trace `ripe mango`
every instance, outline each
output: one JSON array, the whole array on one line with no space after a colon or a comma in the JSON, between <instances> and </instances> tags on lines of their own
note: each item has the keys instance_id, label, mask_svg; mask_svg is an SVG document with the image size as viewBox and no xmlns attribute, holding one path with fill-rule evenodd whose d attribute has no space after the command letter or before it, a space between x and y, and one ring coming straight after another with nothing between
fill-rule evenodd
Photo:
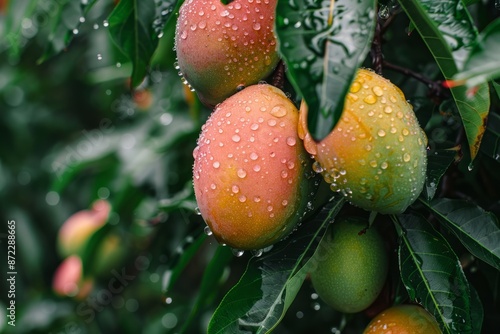
<instances>
[{"instance_id":1,"label":"ripe mango","mask_svg":"<svg viewBox=\"0 0 500 334\"><path fill-rule=\"evenodd\" d=\"M427 160L426 152L427 138L424 132L420 127L412 107L406 100L402 91L388 80L373 72L365 69L360 69L352 84L344 102L343 112L340 119L330 134L319 142L315 142L307 129L307 107L303 104L300 118L299 135L303 140L307 151L314 156L316 163L313 168L322 174L326 182L330 184L333 191L339 192L348 198L351 203L366 210L389 214L397 214L402 212L416 200L423 188L426 176Z\"/></svg>"},{"instance_id":2,"label":"ripe mango","mask_svg":"<svg viewBox=\"0 0 500 334\"><path fill-rule=\"evenodd\" d=\"M375 317L369 324L364 331L363 334L404 334L408 333L415 334L440 334L442 333L437 322L432 315L423 308L418 305L397 305L385 310Z\"/></svg>"},{"instance_id":3,"label":"ripe mango","mask_svg":"<svg viewBox=\"0 0 500 334\"><path fill-rule=\"evenodd\" d=\"M175 44L178 66L181 74L184 78L196 91L203 103L214 106L236 92L243 87L257 83L271 74L279 60L274 32L275 10L277 0L235 0L226 5L219 0L186 0L180 8L176 29Z\"/></svg>"},{"instance_id":4,"label":"ripe mango","mask_svg":"<svg viewBox=\"0 0 500 334\"><path fill-rule=\"evenodd\" d=\"M314 182L306 177L306 171L311 167L311 160L297 135L298 110L281 90L266 84L250 86L230 97L218 106L203 127L194 152L193 182L197 202L202 216L219 242L240 250L260 249L275 243L291 232L301 218Z\"/></svg>"}]
</instances>

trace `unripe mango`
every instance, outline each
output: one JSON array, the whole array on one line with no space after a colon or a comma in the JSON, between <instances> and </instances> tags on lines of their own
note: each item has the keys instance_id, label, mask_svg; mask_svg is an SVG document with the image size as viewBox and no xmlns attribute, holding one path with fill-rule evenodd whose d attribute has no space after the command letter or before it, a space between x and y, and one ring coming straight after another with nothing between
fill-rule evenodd
<instances>
[{"instance_id":1,"label":"unripe mango","mask_svg":"<svg viewBox=\"0 0 500 334\"><path fill-rule=\"evenodd\" d=\"M386 279L388 268L388 258L382 238L374 228L367 229L368 221L363 219L350 217L346 219L335 221L328 229L311 260L314 267L310 274L313 285L319 296L334 309L347 313L355 313L363 310L372 304L381 291Z\"/></svg>"},{"instance_id":2,"label":"unripe mango","mask_svg":"<svg viewBox=\"0 0 500 334\"><path fill-rule=\"evenodd\" d=\"M219 242L243 250L264 248L278 241L292 231L304 211L310 191L310 180L305 175L311 161L297 135L298 111L281 90L266 84L250 86L230 97L218 106L204 125L193 154L194 158L193 180L196 199L202 216Z\"/></svg>"},{"instance_id":3,"label":"unripe mango","mask_svg":"<svg viewBox=\"0 0 500 334\"><path fill-rule=\"evenodd\" d=\"M176 28L175 45L179 70L188 83L195 89L202 102L208 105L215 105L221 102L242 87L254 84L270 75L277 64L279 60L274 32L275 10L277 0L235 0L226 5L219 0L186 0L180 9Z\"/></svg>"},{"instance_id":4,"label":"unripe mango","mask_svg":"<svg viewBox=\"0 0 500 334\"><path fill-rule=\"evenodd\" d=\"M374 318L372 320L362 334L404 334L408 333L415 334L440 334L442 333L437 322L432 315L423 308L417 305L397 305L385 310Z\"/></svg>"},{"instance_id":5,"label":"unripe mango","mask_svg":"<svg viewBox=\"0 0 500 334\"><path fill-rule=\"evenodd\" d=\"M386 214L395 214L403 212L410 204L414 202L422 190L426 176L427 158L426 153L427 137L419 125L412 107L406 100L401 90L386 79L369 70L360 69L345 99L343 112L340 119L330 134L318 143L314 141L307 129L307 107L303 104L299 129L299 136L304 139L306 150L313 155L317 163L313 166L316 171L321 172L326 182L330 183L332 190L343 193L353 204L366 210L375 211Z\"/></svg>"}]
</instances>

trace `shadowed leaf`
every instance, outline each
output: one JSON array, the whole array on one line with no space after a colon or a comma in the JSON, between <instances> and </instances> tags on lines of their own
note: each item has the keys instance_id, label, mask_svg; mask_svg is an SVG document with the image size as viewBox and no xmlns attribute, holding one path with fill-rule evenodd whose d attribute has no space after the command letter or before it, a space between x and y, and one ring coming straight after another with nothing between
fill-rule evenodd
<instances>
[{"instance_id":1,"label":"shadowed leaf","mask_svg":"<svg viewBox=\"0 0 500 334\"><path fill-rule=\"evenodd\" d=\"M305 100L309 108L308 119L308 127L314 139L320 140L326 136L333 128L339 119L343 109L344 100L356 72L368 53L371 44L375 23L374 17L375 9L375 1L371 0L349 1L345 0L333 1L315 1L294 0L290 1L279 1L277 7L276 31L280 44L280 52L288 67L289 78L295 88Z\"/></svg>"}]
</instances>

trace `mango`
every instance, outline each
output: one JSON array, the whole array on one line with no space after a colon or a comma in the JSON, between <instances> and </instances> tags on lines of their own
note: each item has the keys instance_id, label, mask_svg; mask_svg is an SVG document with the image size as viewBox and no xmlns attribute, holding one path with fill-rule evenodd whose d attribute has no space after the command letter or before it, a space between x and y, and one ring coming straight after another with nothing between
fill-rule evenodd
<instances>
[{"instance_id":1,"label":"mango","mask_svg":"<svg viewBox=\"0 0 500 334\"><path fill-rule=\"evenodd\" d=\"M354 313L364 310L374 302L382 289L386 279L388 270L388 257L382 237L375 228L367 228L368 224L367 220L355 217L349 217L333 222L329 227L325 236L320 243L315 253L311 259L313 268L310 275L314 288L322 299L329 305L336 310L347 313Z\"/></svg>"},{"instance_id":2,"label":"mango","mask_svg":"<svg viewBox=\"0 0 500 334\"><path fill-rule=\"evenodd\" d=\"M422 191L426 179L427 157L426 153L427 137L420 127L412 107L406 100L402 91L388 80L373 72L365 69L359 69L344 102L344 108L340 119L330 134L319 142L314 141L307 128L307 107L304 103L301 108L299 135L303 140L307 151L314 156L316 162L313 168L322 175L333 191L343 194L354 205L369 211L374 211L385 214L397 214L405 211L408 206L413 203Z\"/></svg>"},{"instance_id":3,"label":"mango","mask_svg":"<svg viewBox=\"0 0 500 334\"><path fill-rule=\"evenodd\" d=\"M274 34L275 9L277 0L235 0L225 5L219 0L186 0L180 8L176 29L175 44L179 72L189 84L197 93L203 103L210 106L214 106L239 90L243 87L255 84L269 76L273 71L279 61L276 38Z\"/></svg>"},{"instance_id":4,"label":"mango","mask_svg":"<svg viewBox=\"0 0 500 334\"><path fill-rule=\"evenodd\" d=\"M436 320L432 315L419 305L400 305L394 306L382 312L374 318L371 321L362 334L404 334L408 333L415 334L440 334L442 333Z\"/></svg>"},{"instance_id":5,"label":"mango","mask_svg":"<svg viewBox=\"0 0 500 334\"><path fill-rule=\"evenodd\" d=\"M280 89L266 84L258 84L246 88L227 99L216 108L203 127L194 151L193 184L200 213L218 241L239 250L262 249L280 240L292 231L304 213L314 182L306 176L312 161L304 149L301 140L297 137L298 110Z\"/></svg>"}]
</instances>

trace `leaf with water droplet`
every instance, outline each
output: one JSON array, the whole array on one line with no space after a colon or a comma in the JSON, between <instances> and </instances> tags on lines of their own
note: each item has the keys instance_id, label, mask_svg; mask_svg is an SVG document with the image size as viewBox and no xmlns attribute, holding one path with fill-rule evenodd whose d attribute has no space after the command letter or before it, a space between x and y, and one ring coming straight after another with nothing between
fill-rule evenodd
<instances>
[{"instance_id":1,"label":"leaf with water droplet","mask_svg":"<svg viewBox=\"0 0 500 334\"><path fill-rule=\"evenodd\" d=\"M431 200L434 196L439 184L440 179L444 174L457 155L458 151L454 149L444 149L431 152L427 157L427 173L423 195L427 200Z\"/></svg>"},{"instance_id":2,"label":"leaf with water droplet","mask_svg":"<svg viewBox=\"0 0 500 334\"><path fill-rule=\"evenodd\" d=\"M333 1L310 1L298 0L293 2L287 1L279 1L277 7L276 32L280 43L280 52L288 67L288 76L294 87L305 100L309 108L308 119L309 130L314 138L319 140L325 137L333 128L339 119L343 109L344 98L355 75L356 71L364 60L369 50L374 29L375 1L371 0L349 1L345 0Z\"/></svg>"},{"instance_id":3,"label":"leaf with water droplet","mask_svg":"<svg viewBox=\"0 0 500 334\"><path fill-rule=\"evenodd\" d=\"M463 200L441 199L437 199L429 203L422 201L422 202L444 226L457 236L462 243L473 255L489 264L500 271L500 229L497 217L491 213L485 211L480 207L472 203Z\"/></svg>"},{"instance_id":4,"label":"leaf with water droplet","mask_svg":"<svg viewBox=\"0 0 500 334\"><path fill-rule=\"evenodd\" d=\"M411 20L429 49L445 78L449 81L463 67L468 55L476 41L478 33L467 9L460 0L441 1L437 6L435 1L429 0L413 1L404 1L400 0L399 3ZM489 90L487 83L479 84L477 90L473 96L468 96L467 89L461 86L452 88L451 92L463 121L469 145L472 161L476 157L485 129L485 125L490 105Z\"/></svg>"},{"instance_id":5,"label":"leaf with water droplet","mask_svg":"<svg viewBox=\"0 0 500 334\"><path fill-rule=\"evenodd\" d=\"M461 266L458 258L444 237L433 228L431 224L419 215L408 214L404 215L392 216L397 226L402 228L401 241L398 251L399 262L401 278L412 301L419 300L424 307L435 317L439 324L443 333L464 333L472 334L471 315L471 301L469 285Z\"/></svg>"},{"instance_id":6,"label":"leaf with water droplet","mask_svg":"<svg viewBox=\"0 0 500 334\"><path fill-rule=\"evenodd\" d=\"M169 266L169 270L164 273L164 277L162 285L162 292L168 292L177 281L183 271L193 258L203 244L207 237L208 236L200 231L196 231L197 235L193 242L188 245L185 249L182 249L181 253L175 256L172 254L168 254L173 257L170 261Z\"/></svg>"},{"instance_id":7,"label":"leaf with water droplet","mask_svg":"<svg viewBox=\"0 0 500 334\"><path fill-rule=\"evenodd\" d=\"M321 210L315 218L303 224L301 228L292 235L293 241L285 240L274 245L273 249L259 257L254 256L249 262L245 272L239 281L226 295L216 310L209 324L208 333L267 333L271 331L278 325L296 296L309 270L310 262L303 262L312 255L318 243L318 237L324 234L326 228L339 211L344 203L344 199L337 199Z\"/></svg>"},{"instance_id":8,"label":"leaf with water droplet","mask_svg":"<svg viewBox=\"0 0 500 334\"><path fill-rule=\"evenodd\" d=\"M496 113L491 113L488 118L488 122L482 143L480 148L482 153L485 154L494 159L498 162L500 162L500 115ZM500 85L498 85L498 92L500 98Z\"/></svg>"},{"instance_id":9,"label":"leaf with water droplet","mask_svg":"<svg viewBox=\"0 0 500 334\"><path fill-rule=\"evenodd\" d=\"M122 0L116 6L108 18L109 24L109 31L113 40L119 48L133 63L132 79L131 84L134 87L138 86L142 81L145 75L152 56L158 44L159 36L163 29L163 27L170 18L176 16L171 14L177 12L172 8L176 7L178 0L172 0L164 1L157 6L154 0Z\"/></svg>"},{"instance_id":10,"label":"leaf with water droplet","mask_svg":"<svg viewBox=\"0 0 500 334\"><path fill-rule=\"evenodd\" d=\"M214 291L218 291L225 280L221 280L225 274L225 269L234 257L230 249L227 247L218 246L208 265L203 272L201 284L199 288L198 293L187 319L183 322L182 327L179 332L182 333L187 333L189 328L197 322L194 321L201 311L204 310L204 307L212 302Z\"/></svg>"},{"instance_id":11,"label":"leaf with water droplet","mask_svg":"<svg viewBox=\"0 0 500 334\"><path fill-rule=\"evenodd\" d=\"M498 57L500 50L500 19L497 19L489 24L481 33L478 37L476 42L469 55L461 72L457 73L453 78L453 82L457 84L464 84L469 88L479 85L500 77L500 57Z\"/></svg>"},{"instance_id":12,"label":"leaf with water droplet","mask_svg":"<svg viewBox=\"0 0 500 334\"><path fill-rule=\"evenodd\" d=\"M85 17L89 11L98 0L93 0L84 5L77 1L55 2L52 9L55 13L51 15L44 15L44 17L51 21L46 23L51 29L46 47L44 53L36 62L41 63L56 55L67 47L73 39L79 32L78 28L81 23L85 22Z\"/></svg>"}]
</instances>

